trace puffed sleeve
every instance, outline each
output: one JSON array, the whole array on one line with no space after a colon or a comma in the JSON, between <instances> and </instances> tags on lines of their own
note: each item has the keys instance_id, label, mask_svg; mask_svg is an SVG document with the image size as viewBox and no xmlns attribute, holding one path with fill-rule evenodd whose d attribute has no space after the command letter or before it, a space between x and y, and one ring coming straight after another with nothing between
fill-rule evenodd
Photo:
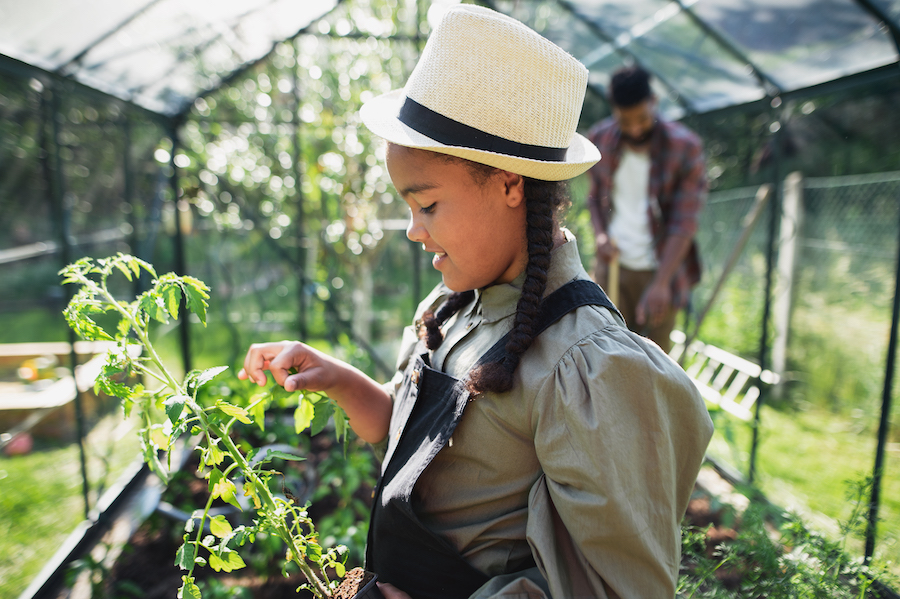
<instances>
[{"instance_id":1,"label":"puffed sleeve","mask_svg":"<svg viewBox=\"0 0 900 599\"><path fill-rule=\"evenodd\" d=\"M642 598L670 598L675 596L680 556L680 524L712 433L712 424L704 403L688 377L656 345L620 327L608 326L579 341L564 355L535 397L533 416L536 451L544 473L532 489L529 500L528 541L554 598L601 597Z\"/></svg>"}]
</instances>

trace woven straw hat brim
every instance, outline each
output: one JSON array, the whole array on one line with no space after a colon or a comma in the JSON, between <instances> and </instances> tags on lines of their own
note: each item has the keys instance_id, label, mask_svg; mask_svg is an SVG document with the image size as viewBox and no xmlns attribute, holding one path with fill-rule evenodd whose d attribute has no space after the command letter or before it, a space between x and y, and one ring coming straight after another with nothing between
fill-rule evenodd
<instances>
[{"instance_id":1,"label":"woven straw hat brim","mask_svg":"<svg viewBox=\"0 0 900 599\"><path fill-rule=\"evenodd\" d=\"M446 145L428 137L407 126L397 118L406 97L403 88L376 97L366 102L360 109L360 116L364 124L375 134L390 142L403 146L428 150L459 157L539 180L558 181L570 179L586 171L600 159L600 154L595 145L581 135L575 133L563 161L542 161L458 146Z\"/></svg>"}]
</instances>

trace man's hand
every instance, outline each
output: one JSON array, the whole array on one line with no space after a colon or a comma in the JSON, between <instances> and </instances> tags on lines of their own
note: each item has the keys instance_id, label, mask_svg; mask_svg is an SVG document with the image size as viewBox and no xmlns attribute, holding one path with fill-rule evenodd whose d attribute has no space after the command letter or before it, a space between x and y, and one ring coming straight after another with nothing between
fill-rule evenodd
<instances>
[{"instance_id":1,"label":"man's hand","mask_svg":"<svg viewBox=\"0 0 900 599\"><path fill-rule=\"evenodd\" d=\"M600 233L595 236L596 251L597 257L607 264L611 262L620 252L614 242L610 239L606 233Z\"/></svg>"},{"instance_id":2,"label":"man's hand","mask_svg":"<svg viewBox=\"0 0 900 599\"><path fill-rule=\"evenodd\" d=\"M668 283L662 283L654 281L647 288L644 292L635 312L635 316L636 320L639 325L648 325L652 327L660 325L664 319L671 306L672 298L671 290Z\"/></svg>"}]
</instances>

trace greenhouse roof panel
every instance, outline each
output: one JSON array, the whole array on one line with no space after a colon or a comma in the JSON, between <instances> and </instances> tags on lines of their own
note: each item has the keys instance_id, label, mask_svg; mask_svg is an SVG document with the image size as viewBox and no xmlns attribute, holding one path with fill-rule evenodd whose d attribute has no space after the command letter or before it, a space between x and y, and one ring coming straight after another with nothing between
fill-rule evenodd
<instances>
[{"instance_id":1,"label":"greenhouse roof panel","mask_svg":"<svg viewBox=\"0 0 900 599\"><path fill-rule=\"evenodd\" d=\"M664 112L671 117L739 105L898 64L900 36L900 0L484 0L492 7L524 21L578 58L590 69L590 85L604 95L612 72L623 64L637 62L655 74L654 86ZM265 56L279 40L289 39L333 9L338 0L81 0L36 0L0 3L0 54L83 83L162 115L179 115L197 97L221 85L234 73ZM365 6L347 0L351 22L330 31L332 35L357 33L387 36L368 27Z\"/></svg>"},{"instance_id":2,"label":"greenhouse roof panel","mask_svg":"<svg viewBox=\"0 0 900 599\"><path fill-rule=\"evenodd\" d=\"M0 9L0 53L64 76L164 115L177 115L204 91L215 87L230 73L265 56L278 41L289 39L335 7L337 0L168 0L93 0L78 3L53 0L35 0L30 2L6 3Z\"/></svg>"},{"instance_id":3,"label":"greenhouse roof panel","mask_svg":"<svg viewBox=\"0 0 900 599\"><path fill-rule=\"evenodd\" d=\"M705 0L697 3L693 9L698 17L720 32L743 55L782 90L793 91L897 62L897 48L888 31L872 13L853 0L711 0Z\"/></svg>"}]
</instances>

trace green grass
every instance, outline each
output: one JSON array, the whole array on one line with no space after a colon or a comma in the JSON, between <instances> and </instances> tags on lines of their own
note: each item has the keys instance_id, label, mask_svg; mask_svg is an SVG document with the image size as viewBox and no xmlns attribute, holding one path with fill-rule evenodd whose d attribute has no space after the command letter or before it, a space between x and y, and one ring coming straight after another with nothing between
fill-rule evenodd
<instances>
[{"instance_id":1,"label":"green grass","mask_svg":"<svg viewBox=\"0 0 900 599\"><path fill-rule=\"evenodd\" d=\"M36 308L24 311L5 313L0 313L0 343L23 343L68 341L68 328L60 310Z\"/></svg>"},{"instance_id":2,"label":"green grass","mask_svg":"<svg viewBox=\"0 0 900 599\"><path fill-rule=\"evenodd\" d=\"M819 409L781 411L764 405L761 416L760 443L756 469L756 484L770 501L801 516L808 525L835 540L841 536L836 522L846 522L850 516L851 505L847 493L872 475L876 443L875 434L871 429L858 426L850 419ZM900 452L893 448L888 452L881 494L880 521L877 527L876 552L882 559L893 562L893 571L900 572ZM751 428L749 424L721 412L716 412L716 432L710 447L710 453L725 460L746 476L751 442ZM848 541L848 551L861 556L863 551L862 539Z\"/></svg>"},{"instance_id":3,"label":"green grass","mask_svg":"<svg viewBox=\"0 0 900 599\"><path fill-rule=\"evenodd\" d=\"M0 457L0 597L13 598L19 595L53 555L65 539L84 518L84 506L78 444L55 445L36 443L35 450L26 456ZM86 448L92 507L104 489L109 487L138 454L138 442L133 423L124 421L118 410L99 421L87 438Z\"/></svg>"}]
</instances>

